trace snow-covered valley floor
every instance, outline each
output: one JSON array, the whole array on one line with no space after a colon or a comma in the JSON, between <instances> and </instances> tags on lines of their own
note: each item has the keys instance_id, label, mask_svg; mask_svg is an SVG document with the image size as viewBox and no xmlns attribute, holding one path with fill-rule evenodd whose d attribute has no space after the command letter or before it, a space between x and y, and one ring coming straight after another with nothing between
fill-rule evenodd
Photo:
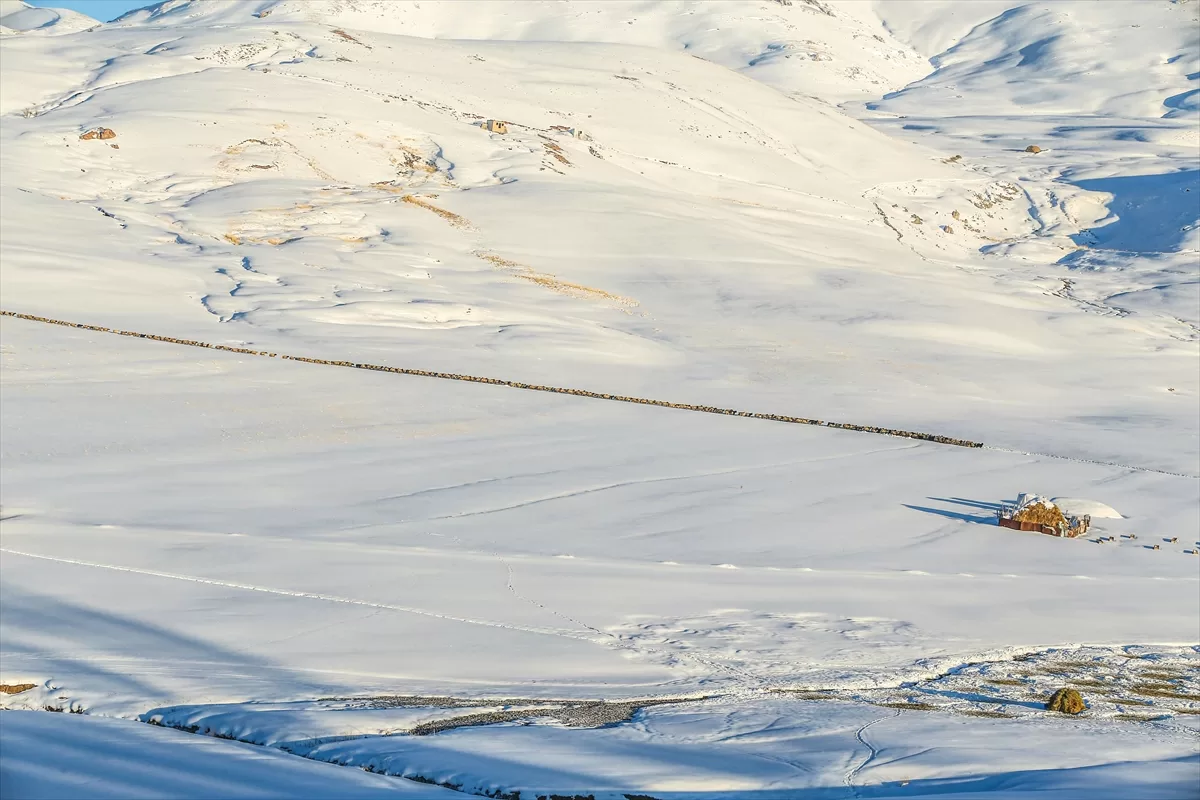
<instances>
[{"instance_id":1,"label":"snow-covered valley floor","mask_svg":"<svg viewBox=\"0 0 1200 800\"><path fill-rule=\"evenodd\" d=\"M0 0L0 306L4 311L313 359L384 365L936 434L985 448L286 360L0 316L0 707L0 784L10 797L414 797L771 798L968 797L1191 798L1200 791L1200 112L1197 2L690 2L446 3L357 0L173 0L107 25ZM995 512L1022 491L1045 493L1094 515L1086 538L1064 539L998 527ZM1072 717L1041 706L1061 686L1079 689L1089 710Z\"/></svg>"}]
</instances>

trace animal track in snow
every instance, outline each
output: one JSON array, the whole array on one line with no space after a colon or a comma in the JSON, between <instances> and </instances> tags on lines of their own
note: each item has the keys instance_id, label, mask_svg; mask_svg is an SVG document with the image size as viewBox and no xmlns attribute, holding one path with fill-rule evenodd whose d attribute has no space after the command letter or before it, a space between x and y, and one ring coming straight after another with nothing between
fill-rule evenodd
<instances>
[{"instance_id":1,"label":"animal track in snow","mask_svg":"<svg viewBox=\"0 0 1200 800\"><path fill-rule=\"evenodd\" d=\"M863 649L873 651L890 661L918 658L932 646L933 640L905 621L869 617L843 618L817 613L778 613L731 609L698 616L677 618L635 617L607 630L636 645L671 655L698 657L741 674L758 683L776 683L797 677L819 667L824 671L852 668L870 662ZM821 657L814 661L813 653L820 653Z\"/></svg>"}]
</instances>

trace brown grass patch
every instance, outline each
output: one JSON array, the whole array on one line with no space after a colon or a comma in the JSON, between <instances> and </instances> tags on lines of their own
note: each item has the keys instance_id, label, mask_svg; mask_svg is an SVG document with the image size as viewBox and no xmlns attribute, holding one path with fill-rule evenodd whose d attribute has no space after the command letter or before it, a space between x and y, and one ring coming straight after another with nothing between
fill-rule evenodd
<instances>
[{"instance_id":1,"label":"brown grass patch","mask_svg":"<svg viewBox=\"0 0 1200 800\"><path fill-rule=\"evenodd\" d=\"M401 198L403 202L409 203L425 209L431 211L446 220L456 227L465 228L470 227L470 223L462 216L436 206L429 202L410 194L406 194Z\"/></svg>"},{"instance_id":2,"label":"brown grass patch","mask_svg":"<svg viewBox=\"0 0 1200 800\"><path fill-rule=\"evenodd\" d=\"M487 261L495 266L502 268L517 269L528 269L519 263L502 257L494 253L475 252L476 257Z\"/></svg>"},{"instance_id":3,"label":"brown grass patch","mask_svg":"<svg viewBox=\"0 0 1200 800\"><path fill-rule=\"evenodd\" d=\"M788 689L781 689L780 692L799 699L806 700L834 700L839 698L829 692L818 690Z\"/></svg>"},{"instance_id":4,"label":"brown grass patch","mask_svg":"<svg viewBox=\"0 0 1200 800\"><path fill-rule=\"evenodd\" d=\"M556 276L537 272L526 266L493 253L481 252L476 251L475 256L500 268L511 270L515 277L532 282L556 292L581 299L603 299L630 306L638 306L637 301L601 290L560 280Z\"/></svg>"},{"instance_id":5,"label":"brown grass patch","mask_svg":"<svg viewBox=\"0 0 1200 800\"><path fill-rule=\"evenodd\" d=\"M1187 673L1183 670L1169 670L1157 669L1155 670L1147 670L1140 673L1139 676L1162 681L1168 681L1180 679L1187 677Z\"/></svg>"},{"instance_id":6,"label":"brown grass patch","mask_svg":"<svg viewBox=\"0 0 1200 800\"><path fill-rule=\"evenodd\" d=\"M1114 719L1123 721L1140 722L1152 721L1161 717L1157 716L1151 716L1136 714L1116 714L1111 718Z\"/></svg>"},{"instance_id":7,"label":"brown grass patch","mask_svg":"<svg viewBox=\"0 0 1200 800\"><path fill-rule=\"evenodd\" d=\"M399 153L389 154L389 160L393 165L409 174L419 171L428 174L436 173L438 169L435 158L427 156L421 151L409 145L401 143L396 145ZM371 184L375 187L386 186L390 184L384 183L382 184Z\"/></svg>"},{"instance_id":8,"label":"brown grass patch","mask_svg":"<svg viewBox=\"0 0 1200 800\"><path fill-rule=\"evenodd\" d=\"M37 684L31 683L22 683L18 684L0 684L0 693L10 695L20 693L36 687Z\"/></svg>"},{"instance_id":9,"label":"brown grass patch","mask_svg":"<svg viewBox=\"0 0 1200 800\"><path fill-rule=\"evenodd\" d=\"M551 141L544 141L543 146L546 152L563 164L567 165L571 165L562 148L558 144Z\"/></svg>"},{"instance_id":10,"label":"brown grass patch","mask_svg":"<svg viewBox=\"0 0 1200 800\"><path fill-rule=\"evenodd\" d=\"M1200 708L1179 708L1177 709L1169 709L1174 713L1179 714L1196 715L1200 715Z\"/></svg>"},{"instance_id":11,"label":"brown grass patch","mask_svg":"<svg viewBox=\"0 0 1200 800\"><path fill-rule=\"evenodd\" d=\"M1114 684L1105 681L1092 679L1075 679L1067 681L1074 686L1099 687L1112 687Z\"/></svg>"},{"instance_id":12,"label":"brown grass patch","mask_svg":"<svg viewBox=\"0 0 1200 800\"><path fill-rule=\"evenodd\" d=\"M1054 668L1073 669L1081 669L1094 668L1103 666L1102 662L1094 661L1059 661L1051 662L1050 666Z\"/></svg>"},{"instance_id":13,"label":"brown grass patch","mask_svg":"<svg viewBox=\"0 0 1200 800\"><path fill-rule=\"evenodd\" d=\"M365 47L371 50L371 46L364 43L341 29L333 29L332 33L342 39Z\"/></svg>"},{"instance_id":14,"label":"brown grass patch","mask_svg":"<svg viewBox=\"0 0 1200 800\"><path fill-rule=\"evenodd\" d=\"M919 702L887 702L885 703L876 703L877 706L905 710L920 710L924 711L933 710L938 710L936 706L927 703Z\"/></svg>"},{"instance_id":15,"label":"brown grass patch","mask_svg":"<svg viewBox=\"0 0 1200 800\"><path fill-rule=\"evenodd\" d=\"M225 149L225 153L229 155L234 155L239 154L245 149L247 145L256 144L266 146L270 146L270 143L261 139L251 138L230 146Z\"/></svg>"},{"instance_id":16,"label":"brown grass patch","mask_svg":"<svg viewBox=\"0 0 1200 800\"><path fill-rule=\"evenodd\" d=\"M620 296L602 290L562 281L551 275L531 272L529 273L517 273L516 277L526 280L545 287L557 292L582 299L605 299L628 305L637 305L637 301Z\"/></svg>"},{"instance_id":17,"label":"brown grass patch","mask_svg":"<svg viewBox=\"0 0 1200 800\"><path fill-rule=\"evenodd\" d=\"M1171 684L1138 684L1127 689L1132 693L1144 696L1200 701L1200 694L1181 691L1178 687Z\"/></svg>"},{"instance_id":18,"label":"brown grass patch","mask_svg":"<svg viewBox=\"0 0 1200 800\"><path fill-rule=\"evenodd\" d=\"M1013 716L1002 712L985 710L970 709L959 712L964 715L976 717L997 718L1010 718Z\"/></svg>"},{"instance_id":19,"label":"brown grass patch","mask_svg":"<svg viewBox=\"0 0 1200 800\"><path fill-rule=\"evenodd\" d=\"M986 682L991 684L1007 686L1024 686L1026 682L1021 680L1011 679L996 678L994 679L988 679Z\"/></svg>"}]
</instances>

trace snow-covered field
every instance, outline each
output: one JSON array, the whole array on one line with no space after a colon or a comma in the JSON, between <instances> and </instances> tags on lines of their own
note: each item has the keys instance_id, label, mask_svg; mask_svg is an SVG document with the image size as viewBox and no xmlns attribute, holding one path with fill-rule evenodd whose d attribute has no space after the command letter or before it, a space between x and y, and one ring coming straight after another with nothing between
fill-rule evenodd
<instances>
[{"instance_id":1,"label":"snow-covered field","mask_svg":"<svg viewBox=\"0 0 1200 800\"><path fill-rule=\"evenodd\" d=\"M889 797L1194 797L1200 790L1200 42L1197 2L817 2L405 2L401 0L173 0L107 24L0 0L0 306L4 311L293 356L425 370L929 433L984 443L981 448L209 350L7 316L1 318L0 684L25 690L1 696L0 776L5 796L373 797L816 798ZM1089 537L1072 541L997 527L994 512L1026 490L1093 513ZM1040 705L1060 686L1079 688L1090 710L1074 718Z\"/></svg>"}]
</instances>

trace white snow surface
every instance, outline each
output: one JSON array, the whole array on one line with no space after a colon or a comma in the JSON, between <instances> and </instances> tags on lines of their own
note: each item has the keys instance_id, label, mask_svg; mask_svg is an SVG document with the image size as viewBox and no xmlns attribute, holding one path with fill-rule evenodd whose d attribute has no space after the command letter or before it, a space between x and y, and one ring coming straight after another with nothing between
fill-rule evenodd
<instances>
[{"instance_id":1,"label":"white snow surface","mask_svg":"<svg viewBox=\"0 0 1200 800\"><path fill-rule=\"evenodd\" d=\"M1087 515L1097 519L1122 519L1122 515L1115 509L1103 503L1083 498L1063 497L1055 497L1050 501L1069 516L1080 516Z\"/></svg>"},{"instance_id":2,"label":"white snow surface","mask_svg":"<svg viewBox=\"0 0 1200 800\"><path fill-rule=\"evenodd\" d=\"M1200 275L1200 22L1197 2L479 2L169 0L107 24L0 0L0 304L3 310L277 353L430 370L917 431L986 442L979 448L259 357L0 318L0 683L35 686L0 698L0 719L2 776L32 796L183 796L338 796L486 794L694 797L1189 797L1196 785L1200 584ZM994 511L1027 489L1094 519L1086 541L999 529ZM680 699L595 728L525 707L597 699ZM1091 706L1079 719L1043 712L1047 691L1074 681ZM474 714L484 722L420 736L420 727ZM117 137L81 141L96 126Z\"/></svg>"}]
</instances>

